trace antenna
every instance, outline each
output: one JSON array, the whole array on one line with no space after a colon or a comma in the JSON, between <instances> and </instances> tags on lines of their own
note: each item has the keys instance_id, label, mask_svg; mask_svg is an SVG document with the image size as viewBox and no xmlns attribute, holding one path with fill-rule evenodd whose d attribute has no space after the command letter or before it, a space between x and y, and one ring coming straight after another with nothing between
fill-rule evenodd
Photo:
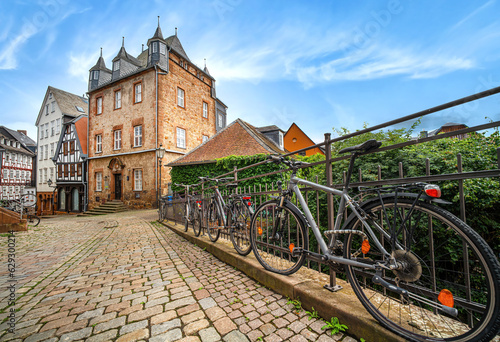
<instances>
[{"instance_id":1,"label":"antenna","mask_svg":"<svg viewBox=\"0 0 500 342\"><path fill-rule=\"evenodd\" d=\"M124 47L124 35L122 38L122 47Z\"/></svg>"}]
</instances>

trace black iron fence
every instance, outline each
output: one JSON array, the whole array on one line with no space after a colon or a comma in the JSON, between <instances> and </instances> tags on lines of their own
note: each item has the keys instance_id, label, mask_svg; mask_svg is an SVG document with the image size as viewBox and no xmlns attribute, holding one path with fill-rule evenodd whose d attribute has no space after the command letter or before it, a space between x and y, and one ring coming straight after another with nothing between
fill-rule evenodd
<instances>
[{"instance_id":1,"label":"black iron fence","mask_svg":"<svg viewBox=\"0 0 500 342\"><path fill-rule=\"evenodd\" d=\"M404 171L405 167L404 161L399 162L399 171L396 177L382 179L381 166L378 166L377 180L363 181L364 174L359 170L358 181L350 184L351 188L362 186L375 186L390 185L420 182L457 181L460 212L460 217L463 221L467 221L464 181L469 179L486 178L495 178L500 176L500 147L497 147L497 164L495 169L485 169L463 172L463 159L461 154L456 154L456 172L444 174L431 174L431 164L428 158L422 161L426 173L419 176L405 177ZM329 133L325 133L325 139L322 143L283 155L292 157L297 154L319 147L323 148L325 152L325 159L302 167L305 168L315 167L324 164L325 186L340 188L343 184L333 184L333 173L332 164L350 157L348 156L332 157L332 144L336 142L412 120L489 96L500 93L500 86L489 90L384 123L333 139ZM404 147L441 139L446 139L465 134L500 127L500 120L489 123L466 128L429 137L418 138L378 149L375 153L400 149ZM232 192L251 195L254 208L269 199L269 195L277 193L276 185L264 183L250 187L241 186ZM273 175L286 173L290 170L285 169L263 174L256 174L250 177L239 179L238 174L245 170L262 164L267 161L263 161L239 169L235 167L233 171L218 176L218 178L227 177L234 177L234 182L240 184L245 181L253 180ZM180 197L172 199L167 207L167 217L171 220L182 222L186 195L180 193ZM335 285L335 270L330 269L329 265L317 261L307 260L306 266L316 270L330 274L330 287ZM323 230L332 230L335 216L335 209L333 195L326 195L327 206L327 225ZM301 189L307 203L315 202L318 209L322 200L318 191L305 187ZM203 199L203 209L207 206L213 188L208 183L200 183L198 189L198 196ZM315 216L316 222L320 223L320 210L316 210ZM229 239L228 231L222 231L221 238ZM310 245L310 250L320 252L317 246ZM203 233L205 233L205 222L202 218ZM229 195L229 191L222 191L224 197ZM318 176L311 180L318 182ZM308 239L312 245L315 239Z\"/></svg>"}]
</instances>

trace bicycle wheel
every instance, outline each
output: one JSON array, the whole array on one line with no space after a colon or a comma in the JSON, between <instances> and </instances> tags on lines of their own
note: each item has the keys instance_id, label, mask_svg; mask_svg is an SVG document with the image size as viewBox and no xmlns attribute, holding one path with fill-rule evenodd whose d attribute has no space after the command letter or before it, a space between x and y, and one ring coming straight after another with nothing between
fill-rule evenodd
<instances>
[{"instance_id":1,"label":"bicycle wheel","mask_svg":"<svg viewBox=\"0 0 500 342\"><path fill-rule=\"evenodd\" d=\"M183 222L184 226L184 231L187 232L189 225L190 221L192 218L192 214L191 209L188 202L186 202L184 208L184 215L186 215L182 218L184 218Z\"/></svg>"},{"instance_id":2,"label":"bicycle wheel","mask_svg":"<svg viewBox=\"0 0 500 342\"><path fill-rule=\"evenodd\" d=\"M499 332L500 322L500 266L492 251L478 234L462 221L442 208L420 201L413 206L414 199L398 198L396 205L394 196L381 200L377 199L363 203L362 207L369 217L368 222L376 237L401 266L399 270L384 270L380 274L385 281L408 291L408 296L399 295L387 287L383 287L373 282L374 271L363 267L346 266L347 275L354 291L366 309L384 326L410 341L489 341ZM363 249L360 235L349 234L346 238L344 257L373 264L384 259L368 233L371 249ZM346 229L365 230L360 221L354 217L346 224ZM392 245L390 235L396 236L396 242ZM454 306L457 311L452 313L447 306Z\"/></svg>"},{"instance_id":3,"label":"bicycle wheel","mask_svg":"<svg viewBox=\"0 0 500 342\"><path fill-rule=\"evenodd\" d=\"M264 268L270 271L281 274L288 275L297 271L303 264L305 260L305 254L299 252L308 249L308 241L305 229L305 225L299 213L298 209L291 207L290 203L280 208L277 201L272 200L264 203L257 209L252 218L250 234L252 249L257 259ZM276 235L272 236L273 228L277 225ZM296 254L291 252L295 249Z\"/></svg>"},{"instance_id":4,"label":"bicycle wheel","mask_svg":"<svg viewBox=\"0 0 500 342\"><path fill-rule=\"evenodd\" d=\"M28 215L28 222L31 226L35 226L36 227L40 222L40 218L38 216L34 215Z\"/></svg>"},{"instance_id":5,"label":"bicycle wheel","mask_svg":"<svg viewBox=\"0 0 500 342\"><path fill-rule=\"evenodd\" d=\"M202 228L201 216L201 212L197 205L194 205L192 209L191 209L193 213L193 219L192 223L194 235L197 237L200 235Z\"/></svg>"},{"instance_id":6,"label":"bicycle wheel","mask_svg":"<svg viewBox=\"0 0 500 342\"><path fill-rule=\"evenodd\" d=\"M209 237L212 242L216 242L218 240L220 233L221 220L218 213L215 202L211 202L209 205L206 215L206 224L207 232Z\"/></svg>"},{"instance_id":7,"label":"bicycle wheel","mask_svg":"<svg viewBox=\"0 0 500 342\"><path fill-rule=\"evenodd\" d=\"M250 233L251 214L249 208L241 201L235 201L233 205L231 212L233 213L232 220L232 226L230 230L230 238L232 242L234 247L239 254L245 256L251 252Z\"/></svg>"}]
</instances>

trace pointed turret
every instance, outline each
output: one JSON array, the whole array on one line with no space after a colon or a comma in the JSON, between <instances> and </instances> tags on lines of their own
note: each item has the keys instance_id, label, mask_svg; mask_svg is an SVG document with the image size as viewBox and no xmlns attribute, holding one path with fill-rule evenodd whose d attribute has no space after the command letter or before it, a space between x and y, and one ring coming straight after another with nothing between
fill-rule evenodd
<instances>
[{"instance_id":1,"label":"pointed turret","mask_svg":"<svg viewBox=\"0 0 500 342\"><path fill-rule=\"evenodd\" d=\"M102 47L101 49L100 56L97 61L97 62L89 71L89 84L88 89L90 90L94 89L107 82L111 79L112 72L106 67L105 62L102 56Z\"/></svg>"},{"instance_id":2,"label":"pointed turret","mask_svg":"<svg viewBox=\"0 0 500 342\"><path fill-rule=\"evenodd\" d=\"M149 57L148 55L148 65L150 66L154 65L158 65L164 70L168 71L168 53L165 40L164 40L160 25L159 15L158 18L158 26L153 36L147 41Z\"/></svg>"},{"instance_id":3,"label":"pointed turret","mask_svg":"<svg viewBox=\"0 0 500 342\"><path fill-rule=\"evenodd\" d=\"M141 63L136 58L132 56L127 53L124 44L124 37L122 37L122 45L116 57L112 61L113 63L112 68L112 79L115 80L125 76L135 71L140 67L141 67Z\"/></svg>"}]
</instances>

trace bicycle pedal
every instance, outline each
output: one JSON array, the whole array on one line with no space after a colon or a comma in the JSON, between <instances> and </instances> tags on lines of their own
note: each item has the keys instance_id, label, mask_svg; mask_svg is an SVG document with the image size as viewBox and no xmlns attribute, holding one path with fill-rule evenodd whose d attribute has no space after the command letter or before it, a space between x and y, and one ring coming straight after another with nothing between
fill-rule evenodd
<instances>
[{"instance_id":1,"label":"bicycle pedal","mask_svg":"<svg viewBox=\"0 0 500 342\"><path fill-rule=\"evenodd\" d=\"M298 257L304 253L304 249L299 247L294 247L292 253L292 257Z\"/></svg>"}]
</instances>

